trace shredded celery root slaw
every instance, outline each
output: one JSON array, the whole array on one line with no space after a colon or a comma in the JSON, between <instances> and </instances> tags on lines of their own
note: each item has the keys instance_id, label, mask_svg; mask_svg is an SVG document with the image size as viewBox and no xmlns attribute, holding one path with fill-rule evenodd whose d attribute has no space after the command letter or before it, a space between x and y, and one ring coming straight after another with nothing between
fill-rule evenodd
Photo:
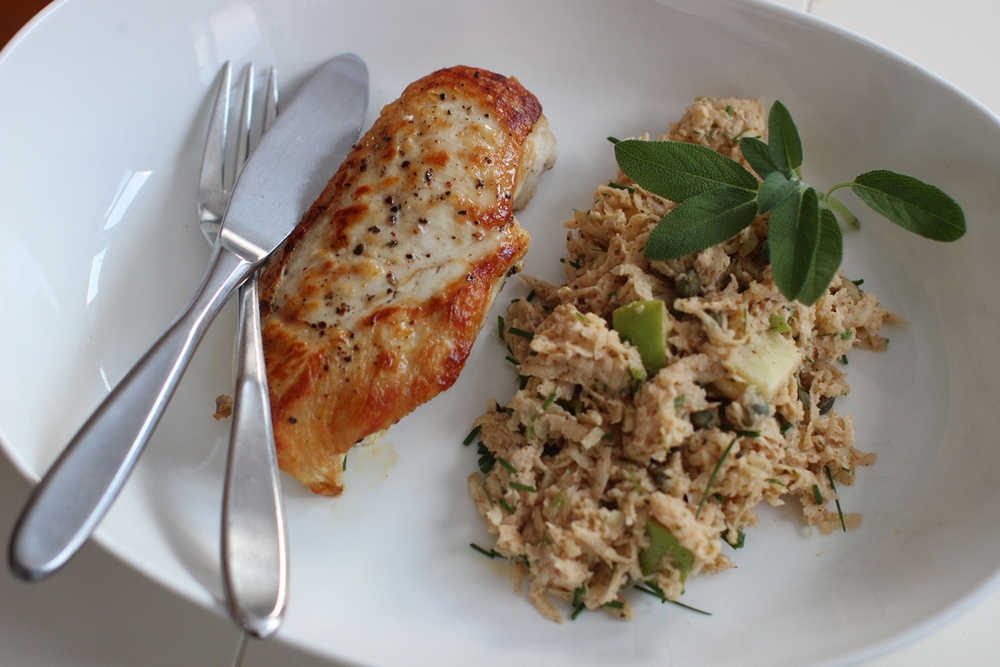
<instances>
[{"instance_id":1,"label":"shredded celery root slaw","mask_svg":"<svg viewBox=\"0 0 1000 667\"><path fill-rule=\"evenodd\" d=\"M566 283L557 286L526 277L532 293L512 303L498 325L521 387L505 404L495 404L476 421L467 443L478 445L479 470L468 478L469 491L496 542L487 554L507 557L528 582L529 597L545 618L563 620L556 599L569 600L573 618L582 610L603 608L626 619L633 614L625 592L633 587L672 601L680 599L689 576L731 568L729 548L743 547L744 530L758 522L753 508L763 500L776 507L791 499L800 505L804 521L825 533L858 527L861 515L841 512L835 487L853 484L858 466L872 465L875 455L855 449L851 416L839 413L834 402L850 390L844 375L851 348L885 349L880 327L895 318L869 293L839 273L814 306L788 301L774 284L766 250L767 214L723 244L674 260L653 263L644 256L645 242L654 226L675 204L642 189L620 173L615 181L597 188L591 209L576 211L567 226ZM742 162L737 139L767 134L763 110L756 100L699 98L663 139L699 143Z\"/></svg>"}]
</instances>

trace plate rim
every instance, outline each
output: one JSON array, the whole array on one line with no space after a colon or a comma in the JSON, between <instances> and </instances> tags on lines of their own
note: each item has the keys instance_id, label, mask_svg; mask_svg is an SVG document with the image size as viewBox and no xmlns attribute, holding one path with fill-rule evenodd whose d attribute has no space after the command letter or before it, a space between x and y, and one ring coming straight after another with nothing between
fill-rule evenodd
<instances>
[{"instance_id":1,"label":"plate rim","mask_svg":"<svg viewBox=\"0 0 1000 667\"><path fill-rule=\"evenodd\" d=\"M1000 131L1000 115L964 89L916 60L854 30L837 24L828 19L781 3L776 0L723 0L723 4L766 17L778 17L802 27L818 28L846 41L868 49L881 59L894 61L948 91L979 112ZM868 643L818 663L824 665L840 665L857 664L888 654L942 629L969 611L986 597L1000 589L1000 561L989 576L972 589L926 618L882 639ZM224 607L209 591L196 587L189 589L154 570L144 568L109 537L100 524L92 536L92 542L122 565L139 574L162 589L222 618L228 618ZM85 0L54 0L45 6L17 31L0 51L0 72L22 43L52 16L67 6L85 4ZM0 450L21 477L33 487L39 480L16 450L10 446L0 425ZM356 664L349 659L319 649L306 642L285 636L280 631L271 639L319 658L338 660L345 664ZM706 12L695 0L656 0L662 8L675 8L679 5L694 8L694 14L704 16Z\"/></svg>"}]
</instances>

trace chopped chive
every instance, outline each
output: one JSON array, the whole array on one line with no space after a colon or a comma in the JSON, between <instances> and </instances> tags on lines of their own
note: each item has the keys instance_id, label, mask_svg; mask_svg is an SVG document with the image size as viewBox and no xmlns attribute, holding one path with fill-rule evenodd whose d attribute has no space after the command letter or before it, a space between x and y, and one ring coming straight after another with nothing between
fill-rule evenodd
<instances>
[{"instance_id":1,"label":"chopped chive","mask_svg":"<svg viewBox=\"0 0 1000 667\"><path fill-rule=\"evenodd\" d=\"M839 335L838 333L834 332L832 333L823 333L817 334L817 337L831 337Z\"/></svg>"},{"instance_id":2,"label":"chopped chive","mask_svg":"<svg viewBox=\"0 0 1000 667\"><path fill-rule=\"evenodd\" d=\"M345 471L346 473L347 467L347 456L345 453L343 460L343 471Z\"/></svg>"},{"instance_id":3,"label":"chopped chive","mask_svg":"<svg viewBox=\"0 0 1000 667\"><path fill-rule=\"evenodd\" d=\"M572 606L576 607L584 604L583 597L587 595L587 586L585 582L584 584L578 587L573 591Z\"/></svg>"},{"instance_id":4,"label":"chopped chive","mask_svg":"<svg viewBox=\"0 0 1000 667\"><path fill-rule=\"evenodd\" d=\"M840 362L844 365L848 365L848 358L846 354L840 357Z\"/></svg>"},{"instance_id":5,"label":"chopped chive","mask_svg":"<svg viewBox=\"0 0 1000 667\"><path fill-rule=\"evenodd\" d=\"M534 436L533 424L529 424L526 428L524 433L525 437L528 441L533 440Z\"/></svg>"},{"instance_id":6,"label":"chopped chive","mask_svg":"<svg viewBox=\"0 0 1000 667\"><path fill-rule=\"evenodd\" d=\"M528 382L529 378L529 376L527 376L519 375L519 389L523 390Z\"/></svg>"},{"instance_id":7,"label":"chopped chive","mask_svg":"<svg viewBox=\"0 0 1000 667\"><path fill-rule=\"evenodd\" d=\"M507 557L501 554L494 549L486 550L474 543L470 543L469 546L474 550L491 559L499 558L507 561Z\"/></svg>"},{"instance_id":8,"label":"chopped chive","mask_svg":"<svg viewBox=\"0 0 1000 667\"><path fill-rule=\"evenodd\" d=\"M658 598L662 602L666 602L666 598L657 585L656 589L646 587L641 584L636 584L635 587L636 589L653 596ZM650 586L655 586L655 584L650 583Z\"/></svg>"},{"instance_id":9,"label":"chopped chive","mask_svg":"<svg viewBox=\"0 0 1000 667\"><path fill-rule=\"evenodd\" d=\"M756 438L760 436L760 431L752 430L746 430L734 429L734 432L738 435L742 437Z\"/></svg>"},{"instance_id":10,"label":"chopped chive","mask_svg":"<svg viewBox=\"0 0 1000 667\"><path fill-rule=\"evenodd\" d=\"M498 316L498 334L501 341L505 341L505 334L504 336L505 328L505 321L503 316Z\"/></svg>"},{"instance_id":11,"label":"chopped chive","mask_svg":"<svg viewBox=\"0 0 1000 667\"><path fill-rule=\"evenodd\" d=\"M855 280L850 281L857 286L859 286L859 287L865 282L864 279L859 279Z\"/></svg>"},{"instance_id":12,"label":"chopped chive","mask_svg":"<svg viewBox=\"0 0 1000 667\"><path fill-rule=\"evenodd\" d=\"M481 431L481 425L476 425L463 440L463 446L468 446L477 438Z\"/></svg>"},{"instance_id":13,"label":"chopped chive","mask_svg":"<svg viewBox=\"0 0 1000 667\"><path fill-rule=\"evenodd\" d=\"M570 617L571 620L575 620L578 615L585 609L583 598L587 593L587 587L585 583L583 585L575 589L574 588L572 601L573 611Z\"/></svg>"},{"instance_id":14,"label":"chopped chive","mask_svg":"<svg viewBox=\"0 0 1000 667\"><path fill-rule=\"evenodd\" d=\"M725 109L726 113L731 117L733 114L733 109L732 105L727 105Z\"/></svg>"},{"instance_id":15,"label":"chopped chive","mask_svg":"<svg viewBox=\"0 0 1000 667\"><path fill-rule=\"evenodd\" d=\"M826 464L824 467L833 492L835 495L835 501L841 526L842 526L842 531L846 533L846 525L839 498L837 495L836 487L831 473L829 468Z\"/></svg>"},{"instance_id":16,"label":"chopped chive","mask_svg":"<svg viewBox=\"0 0 1000 667\"><path fill-rule=\"evenodd\" d=\"M511 300L511 304L519 302L521 300L519 297Z\"/></svg>"},{"instance_id":17,"label":"chopped chive","mask_svg":"<svg viewBox=\"0 0 1000 667\"><path fill-rule=\"evenodd\" d=\"M529 340L533 339L534 335L532 333L516 327L510 327L507 331L508 333L516 335Z\"/></svg>"},{"instance_id":18,"label":"chopped chive","mask_svg":"<svg viewBox=\"0 0 1000 667\"><path fill-rule=\"evenodd\" d=\"M849 329L845 331L840 334L840 339L842 340L846 340L852 337L853 332L854 331Z\"/></svg>"},{"instance_id":19,"label":"chopped chive","mask_svg":"<svg viewBox=\"0 0 1000 667\"><path fill-rule=\"evenodd\" d=\"M636 492L642 494L642 488L640 483L636 475L630 470L625 470Z\"/></svg>"},{"instance_id":20,"label":"chopped chive","mask_svg":"<svg viewBox=\"0 0 1000 667\"><path fill-rule=\"evenodd\" d=\"M786 423L780 427L780 431L783 435L785 433L794 426L792 423Z\"/></svg>"},{"instance_id":21,"label":"chopped chive","mask_svg":"<svg viewBox=\"0 0 1000 667\"><path fill-rule=\"evenodd\" d=\"M516 473L517 471L515 467L505 459L501 457L496 457L497 462L498 462L509 471L512 473Z\"/></svg>"},{"instance_id":22,"label":"chopped chive","mask_svg":"<svg viewBox=\"0 0 1000 667\"><path fill-rule=\"evenodd\" d=\"M498 498L498 502L503 509L509 514L513 514L515 513L513 509L503 498Z\"/></svg>"},{"instance_id":23,"label":"chopped chive","mask_svg":"<svg viewBox=\"0 0 1000 667\"><path fill-rule=\"evenodd\" d=\"M605 439L609 440L614 438L614 434L609 432L605 432L601 439Z\"/></svg>"},{"instance_id":24,"label":"chopped chive","mask_svg":"<svg viewBox=\"0 0 1000 667\"><path fill-rule=\"evenodd\" d=\"M676 605L703 615L711 616L711 613L686 604L667 598L661 589L655 583L649 582L646 585L636 584L634 588L659 599L663 603L669 602Z\"/></svg>"},{"instance_id":25,"label":"chopped chive","mask_svg":"<svg viewBox=\"0 0 1000 667\"><path fill-rule=\"evenodd\" d=\"M518 365L518 363L517 359L509 355L505 355L505 360L513 364L514 365Z\"/></svg>"},{"instance_id":26,"label":"chopped chive","mask_svg":"<svg viewBox=\"0 0 1000 667\"><path fill-rule=\"evenodd\" d=\"M526 301L530 302L535 298L536 294L535 290L534 289L530 290L526 297Z\"/></svg>"},{"instance_id":27,"label":"chopped chive","mask_svg":"<svg viewBox=\"0 0 1000 667\"><path fill-rule=\"evenodd\" d=\"M715 499L720 502L724 502L724 498L722 494L717 492L716 492L712 494Z\"/></svg>"},{"instance_id":28,"label":"chopped chive","mask_svg":"<svg viewBox=\"0 0 1000 667\"><path fill-rule=\"evenodd\" d=\"M825 504L824 499L819 488L817 484L813 484L812 488L815 501L817 505L821 505Z\"/></svg>"},{"instance_id":29,"label":"chopped chive","mask_svg":"<svg viewBox=\"0 0 1000 667\"><path fill-rule=\"evenodd\" d=\"M674 398L673 402L674 408L680 408L685 403L686 397L685 395L681 395Z\"/></svg>"},{"instance_id":30,"label":"chopped chive","mask_svg":"<svg viewBox=\"0 0 1000 667\"><path fill-rule=\"evenodd\" d=\"M578 320L579 320L584 323L588 322L584 314L578 311L574 313Z\"/></svg>"},{"instance_id":31,"label":"chopped chive","mask_svg":"<svg viewBox=\"0 0 1000 667\"><path fill-rule=\"evenodd\" d=\"M634 195L635 190L634 188L616 183L612 181L608 182L607 186L612 188L621 190L625 190Z\"/></svg>"},{"instance_id":32,"label":"chopped chive","mask_svg":"<svg viewBox=\"0 0 1000 667\"><path fill-rule=\"evenodd\" d=\"M557 390L554 390L549 396L544 403L542 408L543 412L548 410L552 405L557 395Z\"/></svg>"},{"instance_id":33,"label":"chopped chive","mask_svg":"<svg viewBox=\"0 0 1000 667\"><path fill-rule=\"evenodd\" d=\"M667 599L666 601L675 605L697 613L703 615L712 616L712 613L692 606L679 601Z\"/></svg>"},{"instance_id":34,"label":"chopped chive","mask_svg":"<svg viewBox=\"0 0 1000 667\"><path fill-rule=\"evenodd\" d=\"M580 262L573 260L569 260L568 263L571 266L576 269L580 269L582 265L581 264Z\"/></svg>"},{"instance_id":35,"label":"chopped chive","mask_svg":"<svg viewBox=\"0 0 1000 667\"><path fill-rule=\"evenodd\" d=\"M515 489L534 493L537 492L536 488L532 486L527 485L514 481L509 482L510 487Z\"/></svg>"},{"instance_id":36,"label":"chopped chive","mask_svg":"<svg viewBox=\"0 0 1000 667\"><path fill-rule=\"evenodd\" d=\"M768 478L766 481L769 483L781 486L787 488L787 485L780 481L774 478Z\"/></svg>"},{"instance_id":37,"label":"chopped chive","mask_svg":"<svg viewBox=\"0 0 1000 667\"><path fill-rule=\"evenodd\" d=\"M603 604L602 607L607 608L620 609L624 608L624 602L616 600L615 601L611 601Z\"/></svg>"},{"instance_id":38,"label":"chopped chive","mask_svg":"<svg viewBox=\"0 0 1000 667\"><path fill-rule=\"evenodd\" d=\"M727 447L724 451L720 459L713 470L707 483L705 491L698 506L695 516L696 519L698 519L710 492L712 486L719 470L725 459L736 442L739 437L734 437Z\"/></svg>"}]
</instances>

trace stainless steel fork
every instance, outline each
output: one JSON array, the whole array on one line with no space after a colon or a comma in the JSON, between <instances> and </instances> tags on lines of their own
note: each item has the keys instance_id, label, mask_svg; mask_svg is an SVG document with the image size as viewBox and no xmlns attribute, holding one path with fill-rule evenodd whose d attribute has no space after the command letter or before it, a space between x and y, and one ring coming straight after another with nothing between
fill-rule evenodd
<instances>
[{"instance_id":1,"label":"stainless steel fork","mask_svg":"<svg viewBox=\"0 0 1000 667\"><path fill-rule=\"evenodd\" d=\"M273 633L280 625L286 605L288 564L285 523L275 451L259 317L258 281L255 273L239 290L236 379L223 504L221 535L221 558L227 606L235 622L247 632L261 638ZM278 94L275 68L269 68L260 133L252 134L255 69L251 63L244 68L240 118L237 130L235 158L227 165L228 130L230 109L231 66L228 62L223 68L208 131L199 187L198 213L202 234L213 245L239 173L260 139L276 119Z\"/></svg>"}]
</instances>

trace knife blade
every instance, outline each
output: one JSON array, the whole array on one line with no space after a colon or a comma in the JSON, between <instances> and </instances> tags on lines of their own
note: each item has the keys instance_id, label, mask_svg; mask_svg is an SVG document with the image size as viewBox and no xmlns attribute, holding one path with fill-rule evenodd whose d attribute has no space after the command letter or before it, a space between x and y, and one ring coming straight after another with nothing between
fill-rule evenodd
<instances>
[{"instance_id":1,"label":"knife blade","mask_svg":"<svg viewBox=\"0 0 1000 667\"><path fill-rule=\"evenodd\" d=\"M14 574L28 581L40 580L58 570L78 551L106 513L129 476L164 411L202 336L230 296L291 233L331 172L330 164L339 164L354 141L368 105L368 73L364 62L354 54L341 54L318 68L260 143L238 179L202 282L189 306L125 376L87 420L33 490L14 527L8 549L8 563Z\"/></svg>"}]
</instances>

